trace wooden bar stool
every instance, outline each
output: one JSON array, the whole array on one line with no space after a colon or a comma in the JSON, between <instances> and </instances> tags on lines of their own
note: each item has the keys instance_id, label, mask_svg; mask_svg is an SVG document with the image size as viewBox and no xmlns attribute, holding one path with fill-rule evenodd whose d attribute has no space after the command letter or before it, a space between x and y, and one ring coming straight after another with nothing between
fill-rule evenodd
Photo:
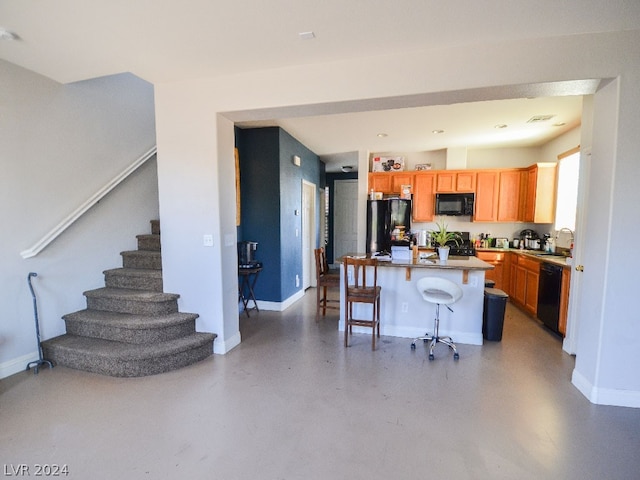
<instances>
[{"instance_id":1,"label":"wooden bar stool","mask_svg":"<svg viewBox=\"0 0 640 480\"><path fill-rule=\"evenodd\" d=\"M319 322L320 311L322 308L322 316L326 316L326 310L331 309L340 310L339 300L332 299L328 299L327 294L330 288L337 289L340 285L340 277L339 272L330 272L324 247L322 247L314 250L316 267L316 288L317 298L316 321Z\"/></svg>"},{"instance_id":2,"label":"wooden bar stool","mask_svg":"<svg viewBox=\"0 0 640 480\"><path fill-rule=\"evenodd\" d=\"M352 328L354 325L359 326L372 327L372 350L375 350L376 336L380 338L380 307L381 287L377 285L377 271L378 263L377 259L348 257L344 257L343 268L344 266L344 277L345 307L344 312L345 322L344 326L345 330L345 337L344 339L345 347L349 347L348 340L349 335L353 333ZM372 314L370 320L353 318L353 305L356 303L372 304ZM350 277L350 267L352 272L352 282L349 281ZM369 271L369 280L367 274Z\"/></svg>"}]
</instances>

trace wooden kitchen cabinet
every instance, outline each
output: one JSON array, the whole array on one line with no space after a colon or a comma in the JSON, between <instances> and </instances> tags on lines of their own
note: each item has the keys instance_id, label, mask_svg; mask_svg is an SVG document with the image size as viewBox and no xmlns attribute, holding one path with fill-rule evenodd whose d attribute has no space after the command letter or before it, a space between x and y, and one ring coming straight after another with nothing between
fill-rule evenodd
<instances>
[{"instance_id":1,"label":"wooden kitchen cabinet","mask_svg":"<svg viewBox=\"0 0 640 480\"><path fill-rule=\"evenodd\" d=\"M511 272L515 274L515 282L513 276L511 279L512 284L511 289L514 302L525 309L524 310L535 316L537 312L538 286L539 281L540 263L538 260L522 256L514 253L511 260L512 264Z\"/></svg>"},{"instance_id":2,"label":"wooden kitchen cabinet","mask_svg":"<svg viewBox=\"0 0 640 480\"><path fill-rule=\"evenodd\" d=\"M392 173L392 193L396 193L400 194L402 185L411 185L413 191L413 180L414 174L407 172Z\"/></svg>"},{"instance_id":3,"label":"wooden kitchen cabinet","mask_svg":"<svg viewBox=\"0 0 640 480\"><path fill-rule=\"evenodd\" d=\"M497 222L515 222L521 220L523 215L521 207L523 202L521 202L521 182L522 172L519 170L505 170L499 172L499 192L497 210Z\"/></svg>"},{"instance_id":4,"label":"wooden kitchen cabinet","mask_svg":"<svg viewBox=\"0 0 640 480\"><path fill-rule=\"evenodd\" d=\"M452 171L438 172L436 179L436 191L439 193L475 192L476 186L476 171L470 170L468 171Z\"/></svg>"},{"instance_id":5,"label":"wooden kitchen cabinet","mask_svg":"<svg viewBox=\"0 0 640 480\"><path fill-rule=\"evenodd\" d=\"M558 328L559 332L564 336L566 336L566 330L568 314L569 299L570 289L570 280L571 272L570 268L563 268L562 275L561 291L560 302L559 323Z\"/></svg>"},{"instance_id":6,"label":"wooden kitchen cabinet","mask_svg":"<svg viewBox=\"0 0 640 480\"><path fill-rule=\"evenodd\" d=\"M368 192L372 189L376 192L381 192L385 194L400 194L402 185L413 185L413 173L409 172L397 172L399 173L391 172L378 172L374 173L369 173L368 180Z\"/></svg>"},{"instance_id":7,"label":"wooden kitchen cabinet","mask_svg":"<svg viewBox=\"0 0 640 480\"><path fill-rule=\"evenodd\" d=\"M476 188L474 221L487 222L494 222L497 220L499 195L498 172L494 171L478 171L476 177Z\"/></svg>"},{"instance_id":8,"label":"wooden kitchen cabinet","mask_svg":"<svg viewBox=\"0 0 640 480\"><path fill-rule=\"evenodd\" d=\"M435 185L436 173L425 173L419 172L414 175L413 194L413 222L430 222L434 220L435 204Z\"/></svg>"},{"instance_id":9,"label":"wooden kitchen cabinet","mask_svg":"<svg viewBox=\"0 0 640 480\"><path fill-rule=\"evenodd\" d=\"M509 265L507 260L508 252L481 251L477 251L476 256L480 259L494 266L494 269L485 271L485 280L493 280L495 283L495 288L508 292L508 280L505 274L509 272Z\"/></svg>"},{"instance_id":10,"label":"wooden kitchen cabinet","mask_svg":"<svg viewBox=\"0 0 640 480\"><path fill-rule=\"evenodd\" d=\"M372 190L376 192L380 192L388 194L392 193L392 174L388 173L369 173L368 184L368 191Z\"/></svg>"},{"instance_id":11,"label":"wooden kitchen cabinet","mask_svg":"<svg viewBox=\"0 0 640 480\"><path fill-rule=\"evenodd\" d=\"M537 223L553 223L555 219L555 208L557 167L557 163L539 163L527 168L527 174L526 191L523 192L524 198L524 216L523 221Z\"/></svg>"}]
</instances>

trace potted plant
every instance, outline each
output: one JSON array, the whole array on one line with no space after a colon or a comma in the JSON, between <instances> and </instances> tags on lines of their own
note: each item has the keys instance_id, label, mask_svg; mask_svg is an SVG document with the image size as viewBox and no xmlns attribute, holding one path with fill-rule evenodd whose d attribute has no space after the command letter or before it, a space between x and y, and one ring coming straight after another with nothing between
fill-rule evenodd
<instances>
[{"instance_id":1,"label":"potted plant","mask_svg":"<svg viewBox=\"0 0 640 480\"><path fill-rule=\"evenodd\" d=\"M457 232L449 231L446 224L441 220L435 224L437 228L429 232L431 238L435 244L440 258L443 261L447 260L450 247L446 244L452 242L456 245L459 245L462 236Z\"/></svg>"}]
</instances>

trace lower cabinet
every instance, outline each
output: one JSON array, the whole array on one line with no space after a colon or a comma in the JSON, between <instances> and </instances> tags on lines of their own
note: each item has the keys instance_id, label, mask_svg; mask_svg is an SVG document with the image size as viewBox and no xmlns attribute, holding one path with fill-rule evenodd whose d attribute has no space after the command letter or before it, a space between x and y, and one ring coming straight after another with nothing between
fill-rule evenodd
<instances>
[{"instance_id":1,"label":"lower cabinet","mask_svg":"<svg viewBox=\"0 0 640 480\"><path fill-rule=\"evenodd\" d=\"M541 261L520 255L516 253L507 253L505 259L503 278L504 291L509 294L511 301L516 305L532 315L537 317L537 307ZM566 267L562 270L562 278L560 298L558 331L562 336L566 335L569 302L571 269ZM486 278L490 278L489 271L487 271ZM484 259L479 252L478 253L479 258Z\"/></svg>"},{"instance_id":2,"label":"lower cabinet","mask_svg":"<svg viewBox=\"0 0 640 480\"><path fill-rule=\"evenodd\" d=\"M511 270L511 297L515 304L519 305L526 311L535 316L537 312L538 289L540 266L540 262L534 259L527 258L516 254L512 254L510 272Z\"/></svg>"},{"instance_id":3,"label":"lower cabinet","mask_svg":"<svg viewBox=\"0 0 640 480\"><path fill-rule=\"evenodd\" d=\"M559 323L558 329L560 333L564 336L566 335L566 331L568 312L569 301L570 285L571 270L568 268L564 268L562 274L562 281L560 302Z\"/></svg>"},{"instance_id":4,"label":"lower cabinet","mask_svg":"<svg viewBox=\"0 0 640 480\"><path fill-rule=\"evenodd\" d=\"M508 292L509 290L509 253L505 252L477 251L476 254L478 258L494 266L494 269L485 271L485 280L493 280L495 283L495 288Z\"/></svg>"}]
</instances>

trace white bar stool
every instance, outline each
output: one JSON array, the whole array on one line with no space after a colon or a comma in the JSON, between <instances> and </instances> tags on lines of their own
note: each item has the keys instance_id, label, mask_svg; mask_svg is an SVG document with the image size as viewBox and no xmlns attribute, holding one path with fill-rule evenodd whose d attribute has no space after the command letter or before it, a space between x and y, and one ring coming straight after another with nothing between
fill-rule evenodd
<instances>
[{"instance_id":1,"label":"white bar stool","mask_svg":"<svg viewBox=\"0 0 640 480\"><path fill-rule=\"evenodd\" d=\"M434 321L434 331L433 335L425 334L425 336L414 339L411 345L411 349L415 350L417 341L421 340L425 343L430 341L429 360L434 360L434 348L438 342L448 345L453 351L455 360L459 360L459 355L451 337L439 337L439 311L440 305L444 305L452 312L450 305L458 301L463 295L462 289L456 284L449 280L437 277L426 277L421 279L417 282L416 286L425 301L436 305L436 313Z\"/></svg>"}]
</instances>

